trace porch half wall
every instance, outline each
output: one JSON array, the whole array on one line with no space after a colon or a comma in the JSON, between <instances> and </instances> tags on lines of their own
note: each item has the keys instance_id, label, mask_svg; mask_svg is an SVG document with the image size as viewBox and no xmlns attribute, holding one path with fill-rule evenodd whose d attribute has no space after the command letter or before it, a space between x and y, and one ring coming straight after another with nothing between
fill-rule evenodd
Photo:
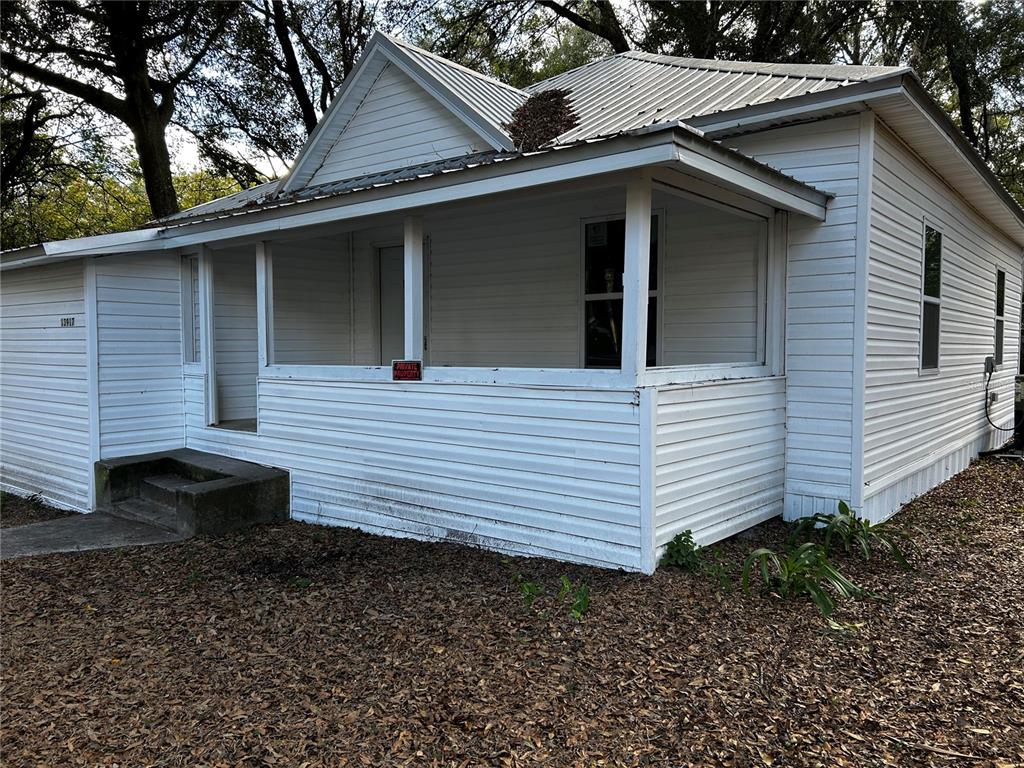
<instances>
[{"instance_id":1,"label":"porch half wall","mask_svg":"<svg viewBox=\"0 0 1024 768\"><path fill-rule=\"evenodd\" d=\"M490 385L447 385L325 381L263 378L258 383L259 435L206 427L203 414L204 376L185 375L186 446L279 467L290 470L292 517L309 522L350 526L377 533L456 542L522 555L534 555L634 570L641 569L639 410L635 392Z\"/></svg>"}]
</instances>

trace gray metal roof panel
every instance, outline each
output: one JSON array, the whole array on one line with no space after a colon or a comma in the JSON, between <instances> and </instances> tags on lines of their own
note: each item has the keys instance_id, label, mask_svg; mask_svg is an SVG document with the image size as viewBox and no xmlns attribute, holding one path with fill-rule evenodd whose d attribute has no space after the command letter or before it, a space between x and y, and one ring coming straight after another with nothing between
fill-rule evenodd
<instances>
[{"instance_id":1,"label":"gray metal roof panel","mask_svg":"<svg viewBox=\"0 0 1024 768\"><path fill-rule=\"evenodd\" d=\"M638 52L629 52L605 58L530 86L526 91L532 94L555 88L569 90L572 104L581 120L576 127L558 137L558 143L570 142L584 137L634 129L655 122L674 120L684 122L690 118L830 89L909 71L905 68L807 64L781 64L716 61L676 57Z\"/></svg>"}]
</instances>

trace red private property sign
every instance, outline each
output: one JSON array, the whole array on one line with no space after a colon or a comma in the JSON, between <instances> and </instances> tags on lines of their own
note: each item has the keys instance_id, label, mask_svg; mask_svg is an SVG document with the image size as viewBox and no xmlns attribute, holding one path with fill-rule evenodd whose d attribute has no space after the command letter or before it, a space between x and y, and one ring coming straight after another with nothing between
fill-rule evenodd
<instances>
[{"instance_id":1,"label":"red private property sign","mask_svg":"<svg viewBox=\"0 0 1024 768\"><path fill-rule=\"evenodd\" d=\"M422 360L395 360L392 364L392 379L395 381L422 381Z\"/></svg>"}]
</instances>

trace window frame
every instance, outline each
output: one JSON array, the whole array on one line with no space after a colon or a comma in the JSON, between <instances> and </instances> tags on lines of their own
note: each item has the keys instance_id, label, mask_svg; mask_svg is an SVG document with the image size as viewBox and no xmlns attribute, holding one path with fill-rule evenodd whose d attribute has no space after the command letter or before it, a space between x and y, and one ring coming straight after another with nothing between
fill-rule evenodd
<instances>
[{"instance_id":1,"label":"window frame","mask_svg":"<svg viewBox=\"0 0 1024 768\"><path fill-rule=\"evenodd\" d=\"M202 369L204 364L202 351L202 316L201 297L202 269L199 252L181 253L180 271L181 323L182 336L181 353L183 367L191 369Z\"/></svg>"},{"instance_id":2,"label":"window frame","mask_svg":"<svg viewBox=\"0 0 1024 768\"><path fill-rule=\"evenodd\" d=\"M579 223L579 242L578 317L579 321L578 342L578 369L589 371L612 371L621 370L621 358L619 368L589 368L586 364L586 322L588 301L616 300L624 300L624 292L598 293L586 293L586 232L588 224L625 220L626 216L624 211L580 218ZM657 289L648 289L648 302L652 299L658 299L664 282L664 266L666 215L665 208L651 208L651 217L656 220L657 234ZM655 364L646 369L659 367L663 358L662 345L663 341L662 324L664 301L658 300L655 311Z\"/></svg>"},{"instance_id":3,"label":"window frame","mask_svg":"<svg viewBox=\"0 0 1024 768\"><path fill-rule=\"evenodd\" d=\"M919 297L918 376L929 376L938 375L941 371L942 358L941 329L942 318L943 270L943 259L945 240L945 231L938 223L929 217L922 219L921 232L921 255ZM928 296L926 290L928 229L936 232L939 236L939 297ZM936 336L935 367L924 367L925 337L925 304L931 304L937 307L938 315L938 328Z\"/></svg>"},{"instance_id":4,"label":"window frame","mask_svg":"<svg viewBox=\"0 0 1024 768\"><path fill-rule=\"evenodd\" d=\"M996 274L995 291L993 356L997 370L1001 368L1005 360L1006 299L1006 271L996 268ZM999 307L1002 302L1002 308Z\"/></svg>"}]
</instances>

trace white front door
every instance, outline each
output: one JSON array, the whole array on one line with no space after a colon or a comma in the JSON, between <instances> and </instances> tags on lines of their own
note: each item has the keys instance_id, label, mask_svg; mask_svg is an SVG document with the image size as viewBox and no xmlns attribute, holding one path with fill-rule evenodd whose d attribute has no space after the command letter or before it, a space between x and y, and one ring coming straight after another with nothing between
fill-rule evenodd
<instances>
[{"instance_id":1,"label":"white front door","mask_svg":"<svg viewBox=\"0 0 1024 768\"><path fill-rule=\"evenodd\" d=\"M390 365L393 360L404 358L404 249L400 246L379 248L380 344L381 365Z\"/></svg>"}]
</instances>

